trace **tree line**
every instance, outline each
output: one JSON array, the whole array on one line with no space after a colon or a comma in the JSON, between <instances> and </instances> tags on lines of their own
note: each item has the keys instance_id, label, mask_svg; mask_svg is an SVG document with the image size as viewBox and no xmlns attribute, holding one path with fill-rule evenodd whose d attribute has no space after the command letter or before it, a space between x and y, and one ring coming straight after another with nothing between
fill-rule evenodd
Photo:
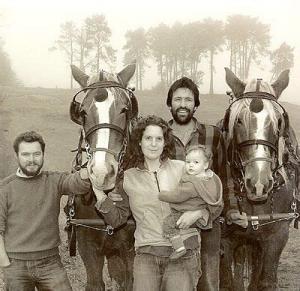
<instances>
[{"instance_id":1,"label":"tree line","mask_svg":"<svg viewBox=\"0 0 300 291\"><path fill-rule=\"evenodd\" d=\"M150 61L155 63L161 86L168 86L176 79L184 75L193 79L196 83L201 84L204 74L203 70L204 60L209 62L210 86L209 94L214 93L214 66L215 58L221 51L228 54L228 66L242 80L247 80L252 64L259 64L263 58L269 57L271 64L272 79L276 79L282 70L293 67L294 61L294 48L284 42L275 50L270 50L271 37L270 32L270 25L260 22L258 18L244 15L230 15L225 22L209 18L185 24L177 22L169 26L162 23L147 30L141 27L134 30L127 31L125 35L125 43L122 48L124 53L123 63L127 64L136 59L137 67L135 77L136 88L142 90L145 73ZM117 50L112 47L111 42L112 33L104 15L94 15L87 18L79 25L71 21L63 22L60 27L60 34L50 51L59 50L64 53L68 64L74 64L84 71L88 69L92 72L97 72L105 64L110 70L114 70ZM3 47L3 42L0 38L0 85L17 85L21 84L12 68L11 62ZM73 88L73 79L70 75L70 87Z\"/></svg>"},{"instance_id":2,"label":"tree line","mask_svg":"<svg viewBox=\"0 0 300 291\"><path fill-rule=\"evenodd\" d=\"M3 47L4 43L0 38L0 85L3 86L8 86L21 85L20 79L19 81L12 67L10 59L8 55L5 51Z\"/></svg>"},{"instance_id":3,"label":"tree line","mask_svg":"<svg viewBox=\"0 0 300 291\"><path fill-rule=\"evenodd\" d=\"M137 66L135 77L136 88L142 91L145 72L150 60L155 63L161 86L168 86L177 78L184 75L190 77L197 83L201 84L204 73L201 69L206 58L209 63L210 85L209 93L214 94L214 64L216 55L223 51L229 53L228 65L233 72L243 80L247 79L252 65L260 63L263 58L269 57L272 65L272 78L276 78L282 70L293 66L294 58L293 48L284 42L275 50L270 50L270 25L260 22L258 18L244 15L230 15L225 22L209 18L199 21L184 24L177 22L171 26L162 23L147 30L141 27L135 30L126 31L125 38L126 42L123 46L124 56L123 63L128 63L135 59ZM59 49L64 52L68 63L78 65L83 72L88 68L93 72L99 71L100 63L113 67L116 60L116 51L110 43L112 33L104 15L95 15L85 19L82 25L78 27L74 22L66 22L61 25L61 33L53 49ZM70 80L72 88L72 78Z\"/></svg>"}]
</instances>

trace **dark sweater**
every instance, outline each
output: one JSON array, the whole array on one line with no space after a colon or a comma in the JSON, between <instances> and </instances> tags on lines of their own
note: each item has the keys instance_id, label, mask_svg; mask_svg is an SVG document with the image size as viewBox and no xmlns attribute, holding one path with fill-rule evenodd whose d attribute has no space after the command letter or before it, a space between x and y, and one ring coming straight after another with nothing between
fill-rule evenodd
<instances>
[{"instance_id":1,"label":"dark sweater","mask_svg":"<svg viewBox=\"0 0 300 291\"><path fill-rule=\"evenodd\" d=\"M9 257L17 259L38 259L50 256L58 252L58 246L60 243L58 218L60 210L60 199L62 194L86 194L90 188L90 184L89 180L81 180L79 172L72 174L57 172L43 171L37 176L30 178L22 178L14 174L2 180L0 191L0 233L4 238L5 247Z\"/></svg>"}]
</instances>

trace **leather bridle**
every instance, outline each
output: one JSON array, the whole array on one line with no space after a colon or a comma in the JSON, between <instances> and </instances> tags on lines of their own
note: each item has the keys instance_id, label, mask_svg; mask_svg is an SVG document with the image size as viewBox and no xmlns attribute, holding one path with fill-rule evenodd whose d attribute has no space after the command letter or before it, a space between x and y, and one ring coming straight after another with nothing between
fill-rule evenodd
<instances>
[{"instance_id":1,"label":"leather bridle","mask_svg":"<svg viewBox=\"0 0 300 291\"><path fill-rule=\"evenodd\" d=\"M83 138L86 144L84 150L86 151L88 159L92 158L93 153L100 151L106 152L110 154L120 163L125 152L128 142L129 128L128 123L126 128L124 129L114 124L110 123L100 123L93 126L86 131L85 132L84 125L84 119L83 121L82 128L83 134ZM109 129L113 130L117 132L122 135L123 143L122 148L120 153L115 152L110 149L101 147L91 147L87 139L99 129ZM73 107L75 111L77 110L76 114L79 115L84 101L80 103L76 101L76 97L82 92L86 92L87 90L94 89L121 88L120 89L124 90L129 93L130 97L128 98L129 102L129 107L127 111L130 114L127 114L127 119L130 120L133 109L131 97L135 98L132 90L123 86L115 81L99 81L83 88L74 95L72 102ZM81 149L81 143L80 146Z\"/></svg>"}]
</instances>

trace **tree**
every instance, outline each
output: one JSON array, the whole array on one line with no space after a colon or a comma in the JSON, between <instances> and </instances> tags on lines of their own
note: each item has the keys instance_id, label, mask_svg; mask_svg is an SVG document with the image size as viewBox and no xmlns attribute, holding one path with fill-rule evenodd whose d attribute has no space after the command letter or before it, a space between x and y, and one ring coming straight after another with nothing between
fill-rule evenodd
<instances>
[{"instance_id":1,"label":"tree","mask_svg":"<svg viewBox=\"0 0 300 291\"><path fill-rule=\"evenodd\" d=\"M133 31L127 31L125 36L126 40L126 44L124 45L123 49L125 49L124 63L126 64L131 63L135 58L136 62L136 86L138 90L143 90L143 79L145 71L146 59L149 55L149 48L148 39L145 31L142 27Z\"/></svg>"},{"instance_id":2,"label":"tree","mask_svg":"<svg viewBox=\"0 0 300 291\"><path fill-rule=\"evenodd\" d=\"M75 25L72 21L69 21L64 23L60 25L61 31L58 40L55 41L56 46L54 46L49 50L53 50L60 49L66 55L68 64L72 65L74 62L75 52L76 38L78 41L78 30ZM71 72L70 73L70 84L71 90L73 87L73 78Z\"/></svg>"},{"instance_id":3,"label":"tree","mask_svg":"<svg viewBox=\"0 0 300 291\"><path fill-rule=\"evenodd\" d=\"M9 86L21 85L21 83L17 78L15 73L12 68L10 60L7 54L3 49L3 43L1 43L1 38L0 41L0 69L1 67L0 74L0 85Z\"/></svg>"},{"instance_id":4,"label":"tree","mask_svg":"<svg viewBox=\"0 0 300 291\"><path fill-rule=\"evenodd\" d=\"M258 21L258 18L241 15L233 15L228 17L225 27L225 33L230 53L230 61L229 68L243 80L248 78L250 67L253 62L259 63L259 57L264 56L268 53L268 49L270 44L270 26L262 23Z\"/></svg>"},{"instance_id":5,"label":"tree","mask_svg":"<svg viewBox=\"0 0 300 291\"><path fill-rule=\"evenodd\" d=\"M271 81L276 80L281 72L294 66L294 48L293 48L284 42L283 42L278 49L275 50L271 52L270 57L272 64L272 68L271 73L272 71L272 76Z\"/></svg>"},{"instance_id":6,"label":"tree","mask_svg":"<svg viewBox=\"0 0 300 291\"><path fill-rule=\"evenodd\" d=\"M170 29L167 25L163 24L161 24L156 27L152 28L150 28L148 33L149 35L149 45L150 49L155 61L156 61L157 65L158 72L160 76L160 80L163 86L167 85L168 84L167 80L167 76L168 74L165 69L165 66L168 61L167 62L168 49L170 42Z\"/></svg>"},{"instance_id":7,"label":"tree","mask_svg":"<svg viewBox=\"0 0 300 291\"><path fill-rule=\"evenodd\" d=\"M115 54L116 52L110 44L111 31L108 25L104 15L94 15L91 17L86 18L85 23L85 27L87 35L88 40L90 40L92 48L94 52L94 57L90 63L91 65L92 71L99 72L100 68L100 61L105 62L108 66L112 67L116 60Z\"/></svg>"},{"instance_id":8,"label":"tree","mask_svg":"<svg viewBox=\"0 0 300 291\"><path fill-rule=\"evenodd\" d=\"M202 79L204 74L199 68L203 57L206 57L206 53L208 49L207 47L206 36L205 28L202 22L198 21L196 22L190 23L186 25L186 33L188 46L187 53L187 66L189 70L188 75L191 79L195 81L198 85L202 83Z\"/></svg>"},{"instance_id":9,"label":"tree","mask_svg":"<svg viewBox=\"0 0 300 291\"><path fill-rule=\"evenodd\" d=\"M217 53L217 52L222 50L222 46L224 42L224 34L223 23L222 21L214 20L210 18L203 20L203 28L206 33L205 34L204 40L206 44L207 50L209 53L209 57L210 79L210 85L209 94L213 94L214 92L213 88L213 84L214 78L213 80L214 66L214 57Z\"/></svg>"}]
</instances>

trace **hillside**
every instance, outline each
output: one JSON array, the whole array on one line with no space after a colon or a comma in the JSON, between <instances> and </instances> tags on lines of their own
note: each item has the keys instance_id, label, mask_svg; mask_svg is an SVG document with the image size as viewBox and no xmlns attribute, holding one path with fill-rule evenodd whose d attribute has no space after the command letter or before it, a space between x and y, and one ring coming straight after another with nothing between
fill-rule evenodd
<instances>
[{"instance_id":1,"label":"hillside","mask_svg":"<svg viewBox=\"0 0 300 291\"><path fill-rule=\"evenodd\" d=\"M71 161L74 155L70 150L76 148L79 134L79 126L73 123L69 117L69 106L75 91L58 89L28 88L16 88L0 87L0 158L1 162L0 171L0 179L16 170L16 163L12 148L12 141L18 133L28 130L36 130L44 136L46 143L45 169L70 170ZM279 271L280 290L299 290L300 282L299 274L300 260L300 250L298 246L300 242L299 231L291 229L290 240L282 256ZM223 117L225 111L229 104L227 95L201 95L201 104L195 116L205 123L214 124ZM66 235L63 229L66 221L63 213L60 218L60 225L62 240L61 252L63 257L63 262L67 269L74 291L84 290L85 272L80 257L70 258L67 251ZM171 116L165 104L166 93L142 92L136 92L139 101L140 111L142 115L154 113L167 119ZM289 114L291 123L296 131L300 141L300 106L286 103L282 103ZM0 275L0 290L2 290L1 285L1 272ZM62 205L66 202L62 200Z\"/></svg>"}]
</instances>

